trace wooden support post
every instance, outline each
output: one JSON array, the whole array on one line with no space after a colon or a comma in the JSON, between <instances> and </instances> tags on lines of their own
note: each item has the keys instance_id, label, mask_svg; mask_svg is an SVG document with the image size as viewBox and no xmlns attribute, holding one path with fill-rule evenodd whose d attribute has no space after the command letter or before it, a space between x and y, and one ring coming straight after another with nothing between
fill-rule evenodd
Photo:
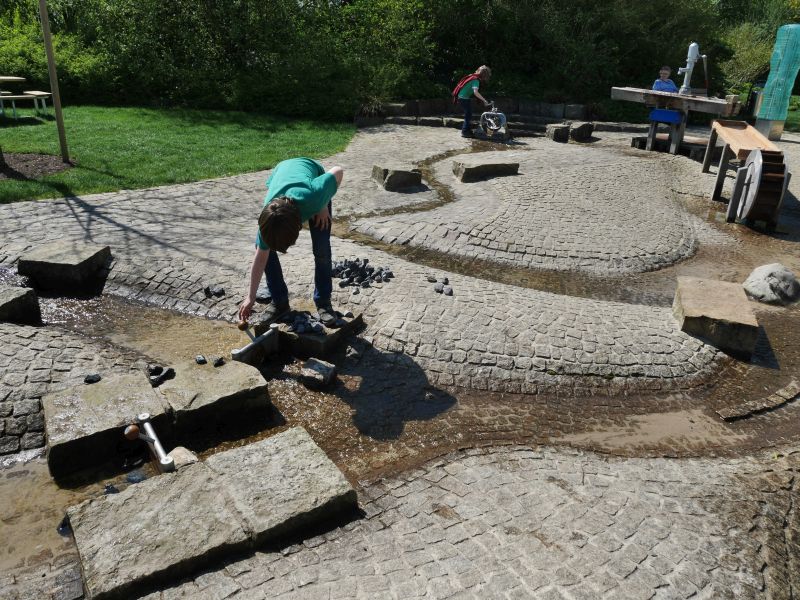
<instances>
[{"instance_id":1,"label":"wooden support post","mask_svg":"<svg viewBox=\"0 0 800 600\"><path fill-rule=\"evenodd\" d=\"M47 58L50 83L59 137L62 160L65 162L70 162L65 132L61 107L61 102L56 69L46 0L39 0L39 8L42 27L45 50Z\"/></svg>"},{"instance_id":2,"label":"wooden support post","mask_svg":"<svg viewBox=\"0 0 800 600\"><path fill-rule=\"evenodd\" d=\"M654 148L658 125L657 121L651 121L650 127L646 143L645 149L648 151L652 151Z\"/></svg>"},{"instance_id":3,"label":"wooden support post","mask_svg":"<svg viewBox=\"0 0 800 600\"><path fill-rule=\"evenodd\" d=\"M704 173L708 173L710 169L710 166L714 150L715 149L718 135L716 129L713 128L713 122L712 127L706 151L703 162L702 171Z\"/></svg>"},{"instance_id":4,"label":"wooden support post","mask_svg":"<svg viewBox=\"0 0 800 600\"><path fill-rule=\"evenodd\" d=\"M714 190L712 196L712 200L718 201L720 198L727 170L729 166L729 158L731 154L730 146L726 143L722 150Z\"/></svg>"},{"instance_id":5,"label":"wooden support post","mask_svg":"<svg viewBox=\"0 0 800 600\"><path fill-rule=\"evenodd\" d=\"M670 153L674 155L678 154L684 135L688 114L681 111L681 122L674 126L670 147Z\"/></svg>"}]
</instances>

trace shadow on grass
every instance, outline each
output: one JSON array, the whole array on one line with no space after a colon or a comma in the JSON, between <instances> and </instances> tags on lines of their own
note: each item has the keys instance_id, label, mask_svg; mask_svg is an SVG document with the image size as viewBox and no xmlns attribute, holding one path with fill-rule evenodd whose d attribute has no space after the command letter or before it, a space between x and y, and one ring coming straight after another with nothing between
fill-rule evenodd
<instances>
[{"instance_id":1,"label":"shadow on grass","mask_svg":"<svg viewBox=\"0 0 800 600\"><path fill-rule=\"evenodd\" d=\"M348 123L336 121L327 121L307 119L298 120L294 118L236 111L214 111L183 109L173 109L166 111L155 111L148 109L139 109L139 116L155 115L177 121L183 121L190 124L217 127L222 126L237 126L258 131L274 133L307 129L311 127L346 127Z\"/></svg>"},{"instance_id":2,"label":"shadow on grass","mask_svg":"<svg viewBox=\"0 0 800 600\"><path fill-rule=\"evenodd\" d=\"M19 118L15 119L6 115L0 115L0 128L12 128L42 125L46 124L45 121L53 120L53 118L25 116L20 116Z\"/></svg>"}]
</instances>

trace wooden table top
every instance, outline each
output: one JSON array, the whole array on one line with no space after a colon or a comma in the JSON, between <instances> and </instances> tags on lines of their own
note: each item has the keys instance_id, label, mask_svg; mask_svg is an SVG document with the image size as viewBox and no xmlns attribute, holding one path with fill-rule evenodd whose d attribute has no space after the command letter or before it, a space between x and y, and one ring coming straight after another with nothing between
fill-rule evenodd
<instances>
[{"instance_id":1,"label":"wooden table top","mask_svg":"<svg viewBox=\"0 0 800 600\"><path fill-rule=\"evenodd\" d=\"M683 95L676 93L662 92L644 88L622 87L612 87L611 92L612 99L636 102L659 107L683 110L690 110L724 116L729 116L734 112L735 106L734 102L719 98L703 96Z\"/></svg>"},{"instance_id":2,"label":"wooden table top","mask_svg":"<svg viewBox=\"0 0 800 600\"><path fill-rule=\"evenodd\" d=\"M775 151L780 151L780 149L755 128L744 121L716 120L713 124L713 128L736 155L738 160L745 160L751 151L757 148L762 150Z\"/></svg>"}]
</instances>

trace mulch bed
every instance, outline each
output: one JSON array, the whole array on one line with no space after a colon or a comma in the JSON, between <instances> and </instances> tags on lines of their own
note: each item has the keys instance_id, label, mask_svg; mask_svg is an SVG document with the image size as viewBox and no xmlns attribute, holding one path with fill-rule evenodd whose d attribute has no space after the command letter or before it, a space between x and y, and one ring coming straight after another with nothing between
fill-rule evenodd
<instances>
[{"instance_id":1,"label":"mulch bed","mask_svg":"<svg viewBox=\"0 0 800 600\"><path fill-rule=\"evenodd\" d=\"M3 153L0 163L0 180L9 179L24 180L35 179L71 168L72 164L63 162L60 156L22 153Z\"/></svg>"}]
</instances>

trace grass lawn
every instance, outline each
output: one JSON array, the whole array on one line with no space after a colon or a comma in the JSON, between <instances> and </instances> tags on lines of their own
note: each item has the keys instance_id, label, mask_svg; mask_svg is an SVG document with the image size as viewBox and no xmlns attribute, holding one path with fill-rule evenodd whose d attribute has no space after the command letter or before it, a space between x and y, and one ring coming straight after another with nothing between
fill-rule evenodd
<instances>
[{"instance_id":1,"label":"grass lawn","mask_svg":"<svg viewBox=\"0 0 800 600\"><path fill-rule=\"evenodd\" d=\"M0 204L35 198L57 197L188 182L270 168L283 159L293 156L323 157L342 150L354 135L354 126L349 124L317 122L237 112L192 110L98 107L68 107L64 111L65 128L70 155L77 165L65 171L33 180L0 179ZM57 130L54 119L43 120L31 118L32 111L17 111L26 117L18 120L0 118L0 146L7 153L40 153L60 155Z\"/></svg>"},{"instance_id":2,"label":"grass lawn","mask_svg":"<svg viewBox=\"0 0 800 600\"><path fill-rule=\"evenodd\" d=\"M785 130L795 132L800 131L800 96L791 96L790 101L789 110L787 114L787 118L784 126Z\"/></svg>"}]
</instances>

